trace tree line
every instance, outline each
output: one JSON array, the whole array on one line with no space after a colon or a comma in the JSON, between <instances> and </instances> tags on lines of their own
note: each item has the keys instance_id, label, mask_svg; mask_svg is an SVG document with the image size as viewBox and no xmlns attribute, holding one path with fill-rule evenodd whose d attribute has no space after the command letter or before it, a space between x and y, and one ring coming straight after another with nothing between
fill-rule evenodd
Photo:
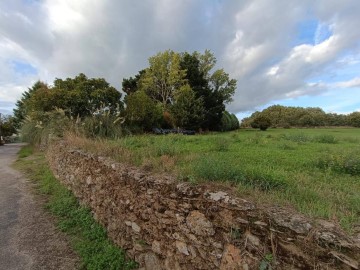
<instances>
[{"instance_id":1,"label":"tree line","mask_svg":"<svg viewBox=\"0 0 360 270\"><path fill-rule=\"evenodd\" d=\"M64 79L56 78L51 86L43 82L39 81L22 94L21 98L17 101L12 120L16 129L23 127L25 123L32 122L34 127L42 125L49 122L51 117L58 117L60 111L66 117L75 121L81 121L83 128L88 130L91 135L101 134L104 136L115 135L113 131L121 126L120 130L126 130L131 133L149 131L154 127L187 129L196 130L225 131L239 128L239 122L235 115L225 111L225 105L231 102L236 88L236 80L230 78L228 74L222 69L215 69L216 59L210 51L206 50L203 54L196 52L191 53L186 52L180 53L168 50L159 53L149 58L149 66L139 72L133 77L123 79L122 88L125 96L112 86L103 78L89 78L81 72L77 77Z\"/></svg>"},{"instance_id":2,"label":"tree line","mask_svg":"<svg viewBox=\"0 0 360 270\"><path fill-rule=\"evenodd\" d=\"M295 127L320 127L327 126L334 127L345 126L360 127L360 112L354 112L350 114L325 113L321 108L311 107L306 108L300 107L294 107L277 105L273 105L261 111L256 111L249 117L242 119L241 123L241 127L250 127L263 129L267 129L269 127L280 127L284 128Z\"/></svg>"}]
</instances>

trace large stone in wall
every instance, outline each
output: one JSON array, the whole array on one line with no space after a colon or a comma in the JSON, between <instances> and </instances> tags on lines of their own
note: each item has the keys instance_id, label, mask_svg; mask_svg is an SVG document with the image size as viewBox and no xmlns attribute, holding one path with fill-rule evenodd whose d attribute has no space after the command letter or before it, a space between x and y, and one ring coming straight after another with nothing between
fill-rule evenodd
<instances>
[{"instance_id":1,"label":"large stone in wall","mask_svg":"<svg viewBox=\"0 0 360 270\"><path fill-rule=\"evenodd\" d=\"M211 236L215 234L215 231L212 223L206 218L204 214L199 211L195 210L190 213L186 219L186 223L189 228L194 234L202 236Z\"/></svg>"}]
</instances>

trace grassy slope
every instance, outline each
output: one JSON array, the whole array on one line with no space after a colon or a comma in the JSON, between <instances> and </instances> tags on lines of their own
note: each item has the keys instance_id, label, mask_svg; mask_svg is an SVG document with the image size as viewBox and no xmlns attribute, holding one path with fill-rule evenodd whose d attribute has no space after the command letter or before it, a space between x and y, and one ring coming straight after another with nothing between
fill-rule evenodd
<instances>
[{"instance_id":1,"label":"grassy slope","mask_svg":"<svg viewBox=\"0 0 360 270\"><path fill-rule=\"evenodd\" d=\"M166 171L175 172L180 179L193 182L206 181L219 181L228 182L236 186L241 193L258 201L285 204L293 206L303 213L313 216L330 219L340 223L345 229L350 230L353 224L360 222L360 129L273 129L263 132L252 130L243 130L227 133L218 133L196 136L169 135L165 136L148 135L128 137L114 141L88 142L80 142L89 150L102 152L102 154L111 155L117 160L146 168L153 171Z\"/></svg>"},{"instance_id":2,"label":"grassy slope","mask_svg":"<svg viewBox=\"0 0 360 270\"><path fill-rule=\"evenodd\" d=\"M16 167L23 171L27 176L37 184L38 191L47 198L46 208L54 215L58 218L58 228L63 231L71 235L72 243L75 250L79 255L82 261L82 269L96 270L105 269L134 269L137 265L132 261L127 260L123 251L112 244L107 238L105 229L94 220L89 209L80 206L75 198L70 191L69 191L56 180L48 167L43 154L38 152L34 152L32 147L26 145L18 154L19 158L16 163Z\"/></svg>"}]
</instances>

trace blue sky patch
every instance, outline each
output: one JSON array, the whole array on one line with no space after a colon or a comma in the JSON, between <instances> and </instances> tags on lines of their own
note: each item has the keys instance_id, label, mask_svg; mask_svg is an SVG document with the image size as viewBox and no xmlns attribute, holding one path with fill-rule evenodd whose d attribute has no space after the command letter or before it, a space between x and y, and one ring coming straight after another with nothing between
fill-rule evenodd
<instances>
[{"instance_id":1,"label":"blue sky patch","mask_svg":"<svg viewBox=\"0 0 360 270\"><path fill-rule=\"evenodd\" d=\"M38 74L38 72L36 68L30 64L26 62L15 60L11 60L10 63L13 69L16 73L21 75L24 76L30 75L34 75Z\"/></svg>"},{"instance_id":2,"label":"blue sky patch","mask_svg":"<svg viewBox=\"0 0 360 270\"><path fill-rule=\"evenodd\" d=\"M315 19L312 19L301 22L297 27L297 30L298 34L295 40L295 47L296 45L305 44L313 44L314 42L314 37L318 27L319 21Z\"/></svg>"}]
</instances>

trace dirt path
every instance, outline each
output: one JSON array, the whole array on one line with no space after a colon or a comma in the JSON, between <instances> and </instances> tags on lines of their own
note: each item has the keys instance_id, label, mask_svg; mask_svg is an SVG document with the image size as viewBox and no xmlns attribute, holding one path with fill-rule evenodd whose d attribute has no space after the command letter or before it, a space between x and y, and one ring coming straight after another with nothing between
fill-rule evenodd
<instances>
[{"instance_id":1,"label":"dirt path","mask_svg":"<svg viewBox=\"0 0 360 270\"><path fill-rule=\"evenodd\" d=\"M19 150L22 144L13 144L0 147L0 270L6 270L49 269L76 269L79 261L77 256L72 250L69 245L67 237L58 231L54 224L54 219L48 214L44 212L42 202L40 197L31 192L32 187L30 182L20 173L10 167L16 158L16 154Z\"/></svg>"}]
</instances>

